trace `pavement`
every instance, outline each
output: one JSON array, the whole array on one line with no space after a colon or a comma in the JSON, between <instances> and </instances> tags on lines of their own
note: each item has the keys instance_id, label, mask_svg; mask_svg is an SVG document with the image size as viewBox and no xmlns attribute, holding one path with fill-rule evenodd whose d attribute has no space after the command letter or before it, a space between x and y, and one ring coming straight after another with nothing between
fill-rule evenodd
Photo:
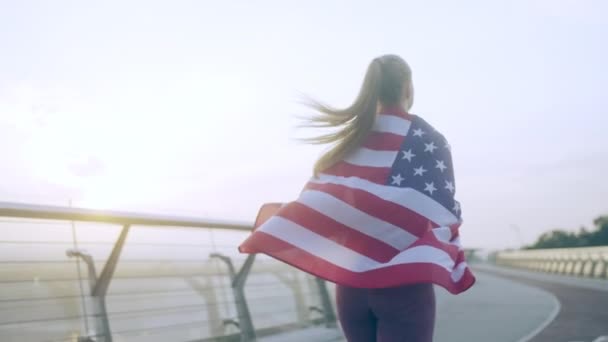
<instances>
[{"instance_id":1,"label":"pavement","mask_svg":"<svg viewBox=\"0 0 608 342\"><path fill-rule=\"evenodd\" d=\"M437 317L434 342L516 342L539 341L564 342L579 341L559 338L551 340L541 336L544 327L550 327L562 311L557 295L535 283L528 283L512 275L505 275L494 269L478 268L474 267L478 281L473 288L463 294L455 296L436 286L437 304ZM263 338L260 342L318 342L345 341L338 328L334 329L319 327L311 328ZM589 335L575 333L567 336L580 336L585 338ZM595 329L590 335L600 336ZM595 320L591 324L598 324Z\"/></svg>"},{"instance_id":2,"label":"pavement","mask_svg":"<svg viewBox=\"0 0 608 342\"><path fill-rule=\"evenodd\" d=\"M543 290L555 296L559 302L561 307L559 312L556 316L546 327L530 340L534 342L593 342L608 341L608 280L589 279L567 276L548 274L485 265L477 269L486 274L491 274L504 279L535 287Z\"/></svg>"}]
</instances>

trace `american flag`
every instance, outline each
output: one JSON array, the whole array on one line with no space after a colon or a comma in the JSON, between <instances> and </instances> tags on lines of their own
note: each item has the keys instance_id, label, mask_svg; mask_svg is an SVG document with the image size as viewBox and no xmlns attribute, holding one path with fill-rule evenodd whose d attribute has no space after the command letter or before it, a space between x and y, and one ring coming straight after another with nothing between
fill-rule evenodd
<instances>
[{"instance_id":1,"label":"american flag","mask_svg":"<svg viewBox=\"0 0 608 342\"><path fill-rule=\"evenodd\" d=\"M464 291L474 284L475 279L466 262L459 238L459 227L462 221L459 201L454 200L455 182L450 147L446 139L422 118L392 108L378 115L372 131L362 146L340 162L309 181L297 200L283 205L271 204L263 206L256 222L256 229L238 249L243 253L263 253L324 279L343 285L364 288L382 288L418 283L435 283L455 294Z\"/></svg>"}]
</instances>

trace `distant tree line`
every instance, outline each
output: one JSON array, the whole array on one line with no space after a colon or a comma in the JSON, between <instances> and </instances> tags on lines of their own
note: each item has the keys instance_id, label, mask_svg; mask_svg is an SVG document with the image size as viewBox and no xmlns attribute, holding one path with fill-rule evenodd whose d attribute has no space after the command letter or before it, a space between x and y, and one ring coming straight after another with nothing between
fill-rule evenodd
<instances>
[{"instance_id":1,"label":"distant tree line","mask_svg":"<svg viewBox=\"0 0 608 342\"><path fill-rule=\"evenodd\" d=\"M600 216L594 220L595 229L590 231L583 227L577 232L568 232L561 230L555 230L542 234L534 244L525 247L525 249L561 248L600 246L608 245L608 216Z\"/></svg>"}]
</instances>

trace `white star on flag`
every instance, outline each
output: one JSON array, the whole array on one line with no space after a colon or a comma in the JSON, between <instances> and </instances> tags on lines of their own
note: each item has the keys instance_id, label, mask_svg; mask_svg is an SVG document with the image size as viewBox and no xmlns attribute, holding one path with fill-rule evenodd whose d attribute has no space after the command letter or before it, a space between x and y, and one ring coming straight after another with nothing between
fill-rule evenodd
<instances>
[{"instance_id":1,"label":"white star on flag","mask_svg":"<svg viewBox=\"0 0 608 342\"><path fill-rule=\"evenodd\" d=\"M436 168L439 168L441 171L442 172L448 167L446 166L445 165L444 161L439 160L435 161L437 162Z\"/></svg>"},{"instance_id":2,"label":"white star on flag","mask_svg":"<svg viewBox=\"0 0 608 342\"><path fill-rule=\"evenodd\" d=\"M453 193L455 189L453 183L449 181L446 181L446 184L445 189L446 189Z\"/></svg>"},{"instance_id":3,"label":"white star on flag","mask_svg":"<svg viewBox=\"0 0 608 342\"><path fill-rule=\"evenodd\" d=\"M415 154L413 154L411 149L410 149L406 151L402 151L403 155L402 159L406 159L410 162L413 157L415 157Z\"/></svg>"},{"instance_id":4,"label":"white star on flag","mask_svg":"<svg viewBox=\"0 0 608 342\"><path fill-rule=\"evenodd\" d=\"M434 142L432 142L428 144L425 144L425 150L423 151L428 152L429 152L433 153L436 148L437 150L437 146L434 145Z\"/></svg>"},{"instance_id":5,"label":"white star on flag","mask_svg":"<svg viewBox=\"0 0 608 342\"><path fill-rule=\"evenodd\" d=\"M422 129L419 128L414 130L414 136L422 137L425 133Z\"/></svg>"},{"instance_id":6,"label":"white star on flag","mask_svg":"<svg viewBox=\"0 0 608 342\"><path fill-rule=\"evenodd\" d=\"M432 195L434 191L438 190L435 187L433 182L429 183L425 183L426 187L425 186L425 191L427 191Z\"/></svg>"},{"instance_id":7,"label":"white star on flag","mask_svg":"<svg viewBox=\"0 0 608 342\"><path fill-rule=\"evenodd\" d=\"M460 206L459 202L455 201L454 208L453 206L453 211L457 212L460 211L461 207L460 209Z\"/></svg>"},{"instance_id":8,"label":"white star on flag","mask_svg":"<svg viewBox=\"0 0 608 342\"><path fill-rule=\"evenodd\" d=\"M401 185L401 182L405 179L400 175L402 174L397 174L396 176L392 176L392 184L395 185L395 184L399 186Z\"/></svg>"},{"instance_id":9,"label":"white star on flag","mask_svg":"<svg viewBox=\"0 0 608 342\"><path fill-rule=\"evenodd\" d=\"M414 171L415 171L414 176L418 175L423 176L424 172L428 171L424 169L423 166L418 167L420 168L415 168Z\"/></svg>"}]
</instances>

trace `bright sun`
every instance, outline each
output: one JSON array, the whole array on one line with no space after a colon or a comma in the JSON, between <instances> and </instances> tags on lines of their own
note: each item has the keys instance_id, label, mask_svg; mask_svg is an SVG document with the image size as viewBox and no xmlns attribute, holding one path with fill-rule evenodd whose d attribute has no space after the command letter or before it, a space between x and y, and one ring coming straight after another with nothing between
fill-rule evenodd
<instances>
[{"instance_id":1,"label":"bright sun","mask_svg":"<svg viewBox=\"0 0 608 342\"><path fill-rule=\"evenodd\" d=\"M215 79L207 76L203 79L178 80L171 88L155 88L142 80L135 89L126 94L115 94L111 97L85 99L69 95L59 96L51 91L43 97L34 97L28 100L30 108L34 102L39 110L33 114L25 105L21 113L32 118L24 128L28 138L23 150L28 170L36 181L54 184L67 189L70 194L58 194L58 201L72 199L75 205L94 208L120 208L126 203L142 203L146 201L151 188L155 189L177 179L174 172L199 166L201 174L209 175L215 171L202 164L193 165L193 158L208 155L222 155L222 151L218 149L218 141L225 147L232 143L226 136L229 127L232 134L241 134L237 129L249 129L234 123L251 121L250 106L259 100L254 86L247 84L242 76L219 75ZM201 182L211 181L214 177L201 177ZM236 102L234 94L239 94Z\"/></svg>"}]
</instances>

